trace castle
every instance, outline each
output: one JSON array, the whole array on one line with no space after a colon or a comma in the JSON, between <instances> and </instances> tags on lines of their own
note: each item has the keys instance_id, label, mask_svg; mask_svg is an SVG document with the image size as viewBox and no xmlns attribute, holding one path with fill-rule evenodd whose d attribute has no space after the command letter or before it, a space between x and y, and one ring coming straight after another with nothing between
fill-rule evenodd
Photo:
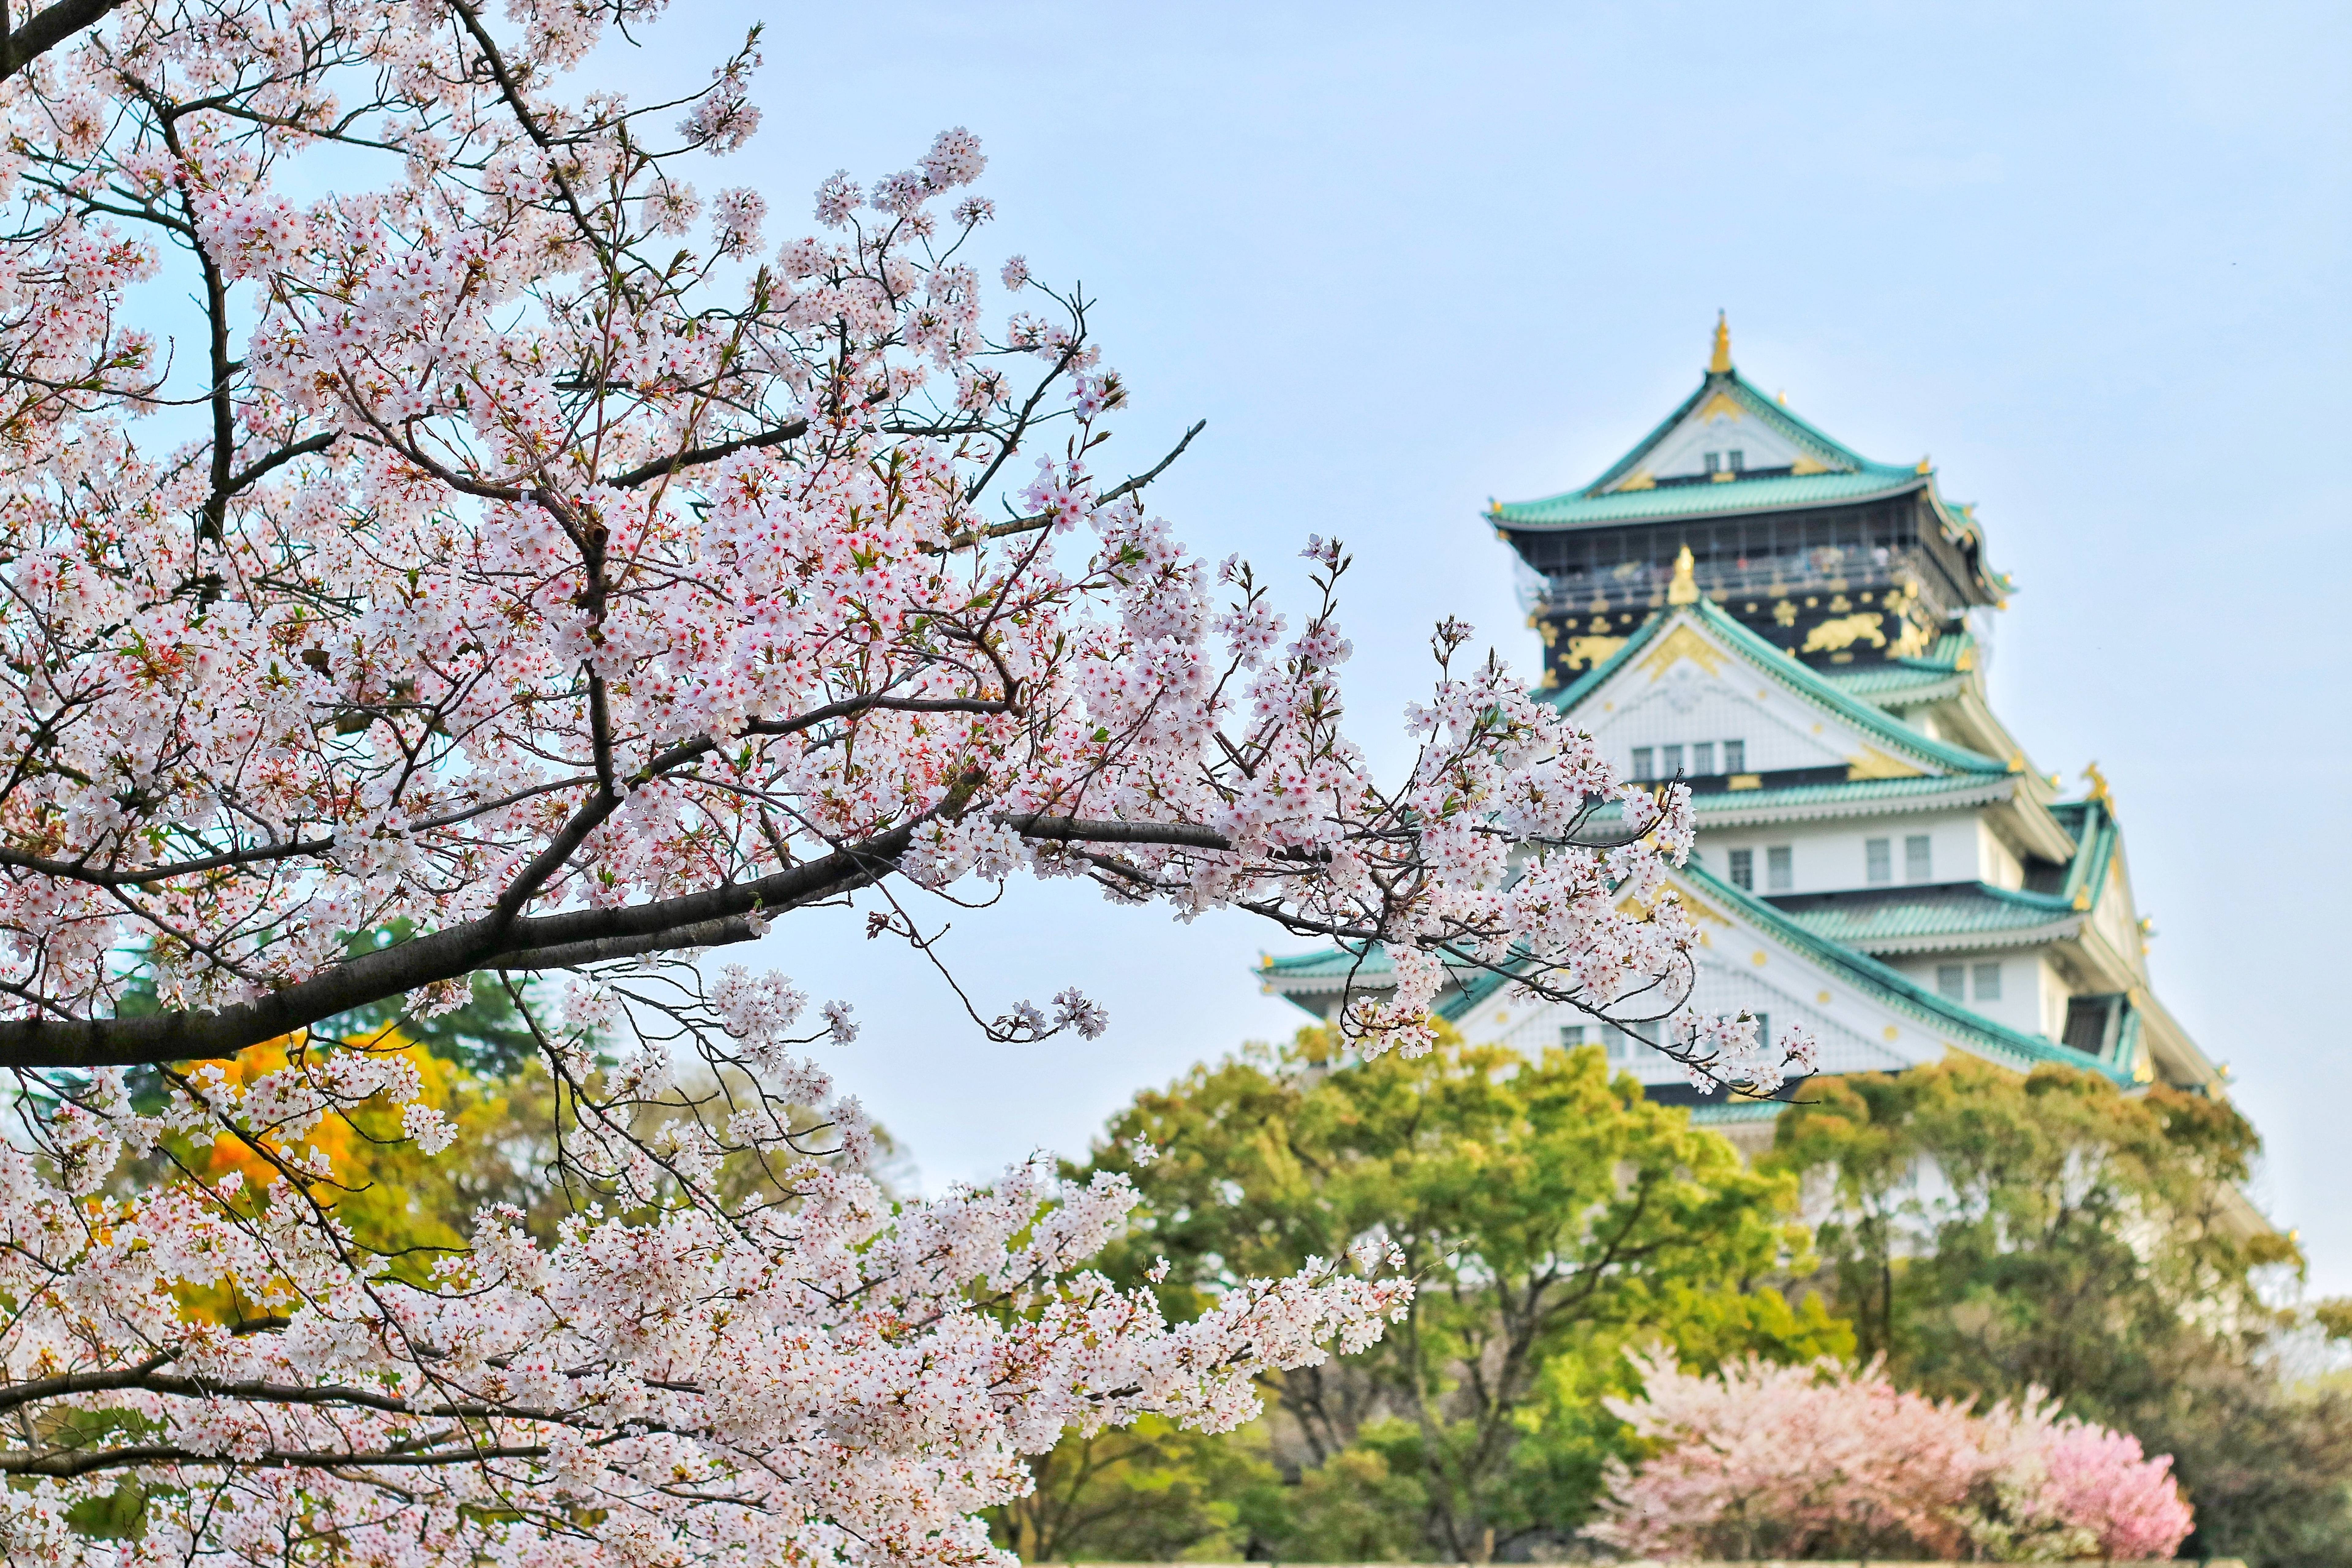
<instances>
[{"instance_id":1,"label":"castle","mask_svg":"<svg viewBox=\"0 0 2352 1568\"><path fill-rule=\"evenodd\" d=\"M2023 1072L2049 1061L2097 1070L2126 1087L2158 1081L2217 1095L2225 1077L2153 994L2116 805L2095 766L2079 798L2037 770L1987 700L1983 634L2013 587L1991 564L1972 508L1946 500L1930 462L1892 466L1864 458L1755 389L1733 365L1727 326L1719 320L1705 377L1683 404L1591 484L1544 500L1491 504L1485 519L1518 555L1527 607L1546 647L1544 694L1600 742L1633 780L1685 780L1696 808L1697 848L1673 882L1704 935L1691 1005L1704 1013L1759 1013L1769 1029L1801 1021L1820 1041L1820 1073L1896 1070L1962 1052ZM1633 1037L1563 1005L1513 998L1494 975L1465 973L1440 1006L1467 1038L1528 1049L1597 1042L1655 1099L1682 1102L1750 1149L1766 1143L1782 1103L1697 1096L1680 1068ZM1321 1018L1339 1006L1350 969L1363 985L1381 963L1328 951L1264 960L1261 984Z\"/></svg>"}]
</instances>

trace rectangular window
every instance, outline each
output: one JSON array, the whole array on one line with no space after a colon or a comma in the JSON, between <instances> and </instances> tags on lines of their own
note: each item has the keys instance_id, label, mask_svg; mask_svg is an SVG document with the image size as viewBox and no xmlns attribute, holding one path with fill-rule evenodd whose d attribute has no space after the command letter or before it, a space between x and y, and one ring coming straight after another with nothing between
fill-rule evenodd
<instances>
[{"instance_id":1,"label":"rectangular window","mask_svg":"<svg viewBox=\"0 0 2352 1568\"><path fill-rule=\"evenodd\" d=\"M1744 740L1727 740L1723 742L1723 753L1724 770L1726 773L1738 773L1746 772Z\"/></svg>"},{"instance_id":2,"label":"rectangular window","mask_svg":"<svg viewBox=\"0 0 2352 1568\"><path fill-rule=\"evenodd\" d=\"M1750 1010L1750 1014L1756 1025L1756 1038L1759 1048L1769 1048L1772 1042L1769 1013Z\"/></svg>"},{"instance_id":3,"label":"rectangular window","mask_svg":"<svg viewBox=\"0 0 2352 1568\"><path fill-rule=\"evenodd\" d=\"M1715 774L1715 746L1713 742L1697 742L1691 749L1692 763L1691 773L1694 777L1709 776Z\"/></svg>"},{"instance_id":4,"label":"rectangular window","mask_svg":"<svg viewBox=\"0 0 2352 1568\"><path fill-rule=\"evenodd\" d=\"M2067 1047L2094 1057L2103 1056L2107 1048L2107 1028L2113 998L2102 995L2072 997L2068 1002L2062 1039Z\"/></svg>"},{"instance_id":5,"label":"rectangular window","mask_svg":"<svg viewBox=\"0 0 2352 1568\"><path fill-rule=\"evenodd\" d=\"M1704 454L1704 471L1710 475L1718 471L1721 466L1721 456L1718 452L1710 451Z\"/></svg>"},{"instance_id":6,"label":"rectangular window","mask_svg":"<svg viewBox=\"0 0 2352 1568\"><path fill-rule=\"evenodd\" d=\"M1998 963L1980 963L1973 966L1974 998L1979 1002L1998 1001L2001 999L2001 965Z\"/></svg>"},{"instance_id":7,"label":"rectangular window","mask_svg":"<svg viewBox=\"0 0 2352 1568\"><path fill-rule=\"evenodd\" d=\"M1631 1046L1634 1043L1626 1031L1612 1026L1603 1026L1601 1030L1603 1037L1605 1059L1621 1062L1628 1059Z\"/></svg>"},{"instance_id":8,"label":"rectangular window","mask_svg":"<svg viewBox=\"0 0 2352 1568\"><path fill-rule=\"evenodd\" d=\"M1648 747L1634 747L1633 751L1633 778L1636 781L1649 781L1655 777L1653 763L1653 749Z\"/></svg>"},{"instance_id":9,"label":"rectangular window","mask_svg":"<svg viewBox=\"0 0 2352 1568\"><path fill-rule=\"evenodd\" d=\"M1682 773L1684 766L1684 748L1678 744L1659 747L1661 776L1670 779Z\"/></svg>"},{"instance_id":10,"label":"rectangular window","mask_svg":"<svg viewBox=\"0 0 2352 1568\"><path fill-rule=\"evenodd\" d=\"M1907 882L1926 882L1932 879L1932 838L1927 835L1912 835L1906 837L1906 860L1905 878Z\"/></svg>"},{"instance_id":11,"label":"rectangular window","mask_svg":"<svg viewBox=\"0 0 2352 1568\"><path fill-rule=\"evenodd\" d=\"M1792 847L1784 846L1767 847L1768 891L1786 892L1793 889Z\"/></svg>"},{"instance_id":12,"label":"rectangular window","mask_svg":"<svg viewBox=\"0 0 2352 1568\"><path fill-rule=\"evenodd\" d=\"M1559 1032L1559 1044L1565 1049L1582 1046L1586 1039L1586 1026L1561 1026Z\"/></svg>"},{"instance_id":13,"label":"rectangular window","mask_svg":"<svg viewBox=\"0 0 2352 1568\"><path fill-rule=\"evenodd\" d=\"M1753 849L1733 849L1728 854L1730 879L1735 886L1744 890L1754 891L1754 854Z\"/></svg>"},{"instance_id":14,"label":"rectangular window","mask_svg":"<svg viewBox=\"0 0 2352 1568\"><path fill-rule=\"evenodd\" d=\"M1874 838L1865 840L1866 879L1873 885L1892 883L1891 840L1885 838Z\"/></svg>"},{"instance_id":15,"label":"rectangular window","mask_svg":"<svg viewBox=\"0 0 2352 1568\"><path fill-rule=\"evenodd\" d=\"M1967 973L1964 964L1938 964L1936 973L1937 992L1945 998L1956 1001L1964 1001L1967 997L1965 984Z\"/></svg>"},{"instance_id":16,"label":"rectangular window","mask_svg":"<svg viewBox=\"0 0 2352 1568\"><path fill-rule=\"evenodd\" d=\"M1743 472L1745 466L1745 455L1743 449L1732 449L1727 454L1729 469L1734 472Z\"/></svg>"}]
</instances>

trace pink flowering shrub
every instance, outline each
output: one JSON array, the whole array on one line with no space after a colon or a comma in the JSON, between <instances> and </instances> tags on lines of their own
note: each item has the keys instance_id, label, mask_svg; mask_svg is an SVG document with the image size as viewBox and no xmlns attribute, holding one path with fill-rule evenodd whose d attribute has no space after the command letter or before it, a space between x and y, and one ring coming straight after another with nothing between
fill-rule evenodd
<instances>
[{"instance_id":1,"label":"pink flowering shrub","mask_svg":"<svg viewBox=\"0 0 2352 1568\"><path fill-rule=\"evenodd\" d=\"M2069 1418L2042 1431L2037 1456L2046 1476L2039 1501L2047 1516L2095 1537L2101 1556L2159 1559L2170 1556L2191 1529L2193 1514L2170 1476L2170 1457L2146 1458L2137 1437Z\"/></svg>"},{"instance_id":2,"label":"pink flowering shrub","mask_svg":"<svg viewBox=\"0 0 2352 1568\"><path fill-rule=\"evenodd\" d=\"M1686 1373L1664 1356L1644 1362L1644 1396L1609 1407L1658 1449L1637 1468L1613 1463L1596 1536L1642 1556L1724 1559L1894 1557L2016 1561L2168 1558L2189 1531L2193 1515L2169 1477L2169 1458L2146 1458L2136 1438L2058 1415L2054 1405L2039 1397L1977 1415L1965 1401L1937 1401L1894 1387L1874 1365L1859 1370L1831 1362L1780 1367L1752 1357L1710 1376Z\"/></svg>"}]
</instances>

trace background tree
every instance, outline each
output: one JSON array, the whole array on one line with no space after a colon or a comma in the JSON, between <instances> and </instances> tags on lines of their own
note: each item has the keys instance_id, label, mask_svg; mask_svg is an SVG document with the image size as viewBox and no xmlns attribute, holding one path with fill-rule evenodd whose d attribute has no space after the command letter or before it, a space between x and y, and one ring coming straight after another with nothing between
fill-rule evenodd
<instances>
[{"instance_id":1,"label":"background tree","mask_svg":"<svg viewBox=\"0 0 2352 1568\"><path fill-rule=\"evenodd\" d=\"M1624 1347L1657 1337L1711 1359L1760 1346L1803 1358L1852 1342L1814 1300L1797 1310L1766 1284L1802 1253L1802 1228L1791 1225L1792 1181L1747 1170L1728 1144L1610 1073L1597 1048L1523 1057L1497 1047L1465 1047L1448 1030L1430 1055L1358 1059L1328 1030L1307 1029L1279 1054L1257 1048L1198 1069L1165 1091L1145 1093L1114 1121L1091 1168L1128 1174L1145 1195L1133 1234L1106 1258L1122 1277L1166 1272L1160 1291L1179 1315L1200 1309L1238 1280L1374 1241L1396 1249L1419 1289L1377 1349L1284 1374L1276 1386L1292 1461L1307 1471L1343 1462L1362 1495L1420 1512L1411 1533L1454 1561L1483 1560L1530 1532L1573 1527L1588 1508L1622 1427L1598 1409L1600 1394L1627 1387ZM1293 1527L1282 1556L1327 1557L1340 1544Z\"/></svg>"},{"instance_id":2,"label":"background tree","mask_svg":"<svg viewBox=\"0 0 2352 1568\"><path fill-rule=\"evenodd\" d=\"M1858 1075L1822 1082L1783 1117L1767 1167L1801 1176L1823 1216L1814 1237L1826 1284L1868 1353L1885 1352L1898 1381L1937 1394L2017 1399L2036 1386L2062 1398L2070 1411L2136 1434L2152 1454L2170 1454L2199 1517L2190 1549L2283 1566L2340 1561L2352 1550L2352 1426L2340 1391L2294 1385L2275 1354L2294 1316L2273 1310L2263 1291L2300 1263L2288 1238L2248 1224L2230 1188L2245 1180L2258 1141L2228 1102L2157 1086L2127 1094L2097 1075L2046 1067L2025 1078L1958 1059L1895 1076Z\"/></svg>"}]
</instances>

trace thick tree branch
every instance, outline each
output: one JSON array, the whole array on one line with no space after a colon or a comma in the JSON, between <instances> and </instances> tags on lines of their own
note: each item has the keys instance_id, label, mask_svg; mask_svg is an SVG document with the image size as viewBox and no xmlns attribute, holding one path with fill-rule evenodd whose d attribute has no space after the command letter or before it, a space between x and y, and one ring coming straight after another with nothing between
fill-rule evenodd
<instances>
[{"instance_id":1,"label":"thick tree branch","mask_svg":"<svg viewBox=\"0 0 2352 1568\"><path fill-rule=\"evenodd\" d=\"M84 1068L226 1058L349 1011L480 971L557 968L752 940L774 915L870 887L894 871L924 820L961 816L977 776L957 788L933 813L799 866L751 881L616 909L585 909L537 917L493 913L452 928L362 954L266 996L211 1011L84 1020L24 1019L0 1021L0 1068ZM1157 844L1206 850L1230 849L1230 840L1212 829L1179 824L1145 824L1015 813L1002 819L1026 837L1066 843ZM592 815L593 801L574 820Z\"/></svg>"},{"instance_id":2,"label":"thick tree branch","mask_svg":"<svg viewBox=\"0 0 2352 1568\"><path fill-rule=\"evenodd\" d=\"M617 489L631 489L650 481L719 460L738 452L784 444L802 437L808 430L806 419L797 419L756 436L691 449L646 463L604 480L604 485Z\"/></svg>"},{"instance_id":3,"label":"thick tree branch","mask_svg":"<svg viewBox=\"0 0 2352 1568\"><path fill-rule=\"evenodd\" d=\"M5 31L5 39L0 39L0 81L15 77L42 55L100 22L123 4L125 0L59 0L27 17L22 26Z\"/></svg>"}]
</instances>

